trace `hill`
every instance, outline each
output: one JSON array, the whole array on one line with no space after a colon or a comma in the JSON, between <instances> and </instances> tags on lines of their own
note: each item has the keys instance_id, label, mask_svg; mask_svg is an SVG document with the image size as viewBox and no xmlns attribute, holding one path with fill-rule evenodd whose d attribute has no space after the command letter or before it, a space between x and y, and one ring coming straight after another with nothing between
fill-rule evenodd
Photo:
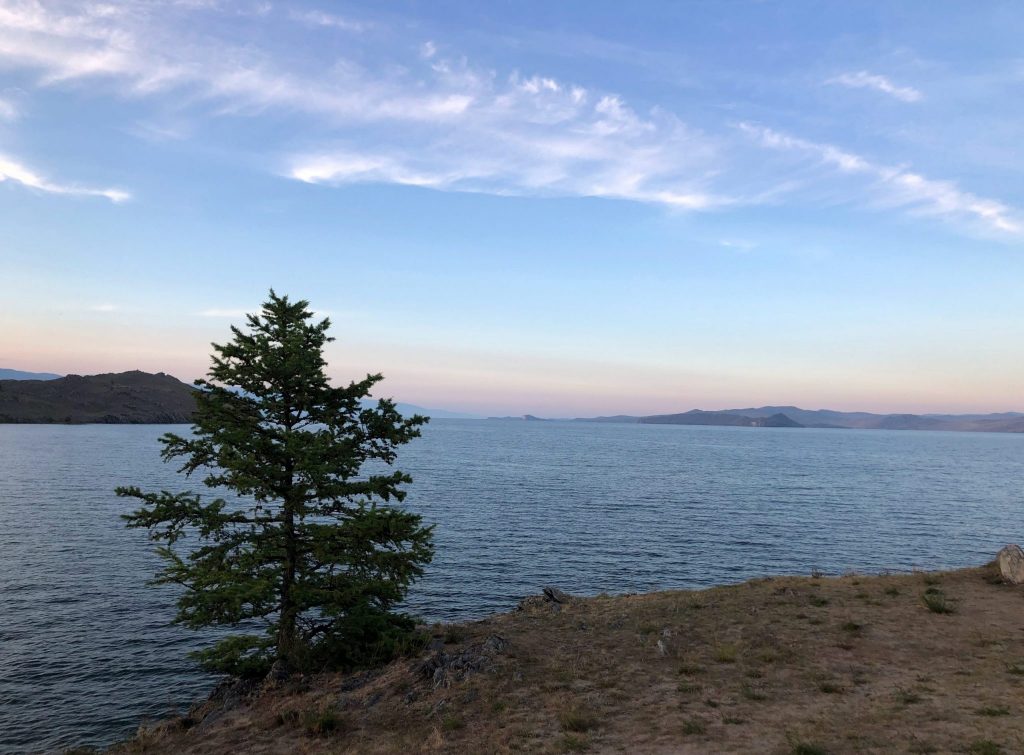
<instances>
[{"instance_id":1,"label":"hill","mask_svg":"<svg viewBox=\"0 0 1024 755\"><path fill-rule=\"evenodd\" d=\"M54 380L63 376L53 373L44 373L28 372L19 370L4 368L0 368L0 380Z\"/></svg>"},{"instance_id":2,"label":"hill","mask_svg":"<svg viewBox=\"0 0 1024 755\"><path fill-rule=\"evenodd\" d=\"M524 599L520 610L461 625L434 627L431 645L420 654L380 669L347 674L322 674L224 689L186 715L145 729L114 753L395 753L694 753L1020 753L1024 722L1015 712L1024 668L1024 644L1019 627L1022 587L1001 584L996 566L952 572L824 578L775 577L704 590L576 599L553 592L560 602L538 597Z\"/></svg>"},{"instance_id":3,"label":"hill","mask_svg":"<svg viewBox=\"0 0 1024 755\"><path fill-rule=\"evenodd\" d=\"M4 423L121 424L142 424L189 423L195 408L194 388L164 373L152 374L139 371L88 376L71 375L49 380L0 380L0 422Z\"/></svg>"},{"instance_id":4,"label":"hill","mask_svg":"<svg viewBox=\"0 0 1024 755\"><path fill-rule=\"evenodd\" d=\"M762 427L799 427L845 429L929 430L1024 433L1024 413L1014 412L957 415L943 414L878 414L866 412L846 412L831 410L807 410L792 406L764 406L713 411L693 410L681 413L645 416L619 415L574 419L585 422L704 425Z\"/></svg>"},{"instance_id":5,"label":"hill","mask_svg":"<svg viewBox=\"0 0 1024 755\"><path fill-rule=\"evenodd\" d=\"M681 414L659 415L638 418L639 422L645 424L672 424L759 427L779 427L798 428L805 427L782 412L764 416L750 416L729 412L713 412L698 410L692 410Z\"/></svg>"}]
</instances>

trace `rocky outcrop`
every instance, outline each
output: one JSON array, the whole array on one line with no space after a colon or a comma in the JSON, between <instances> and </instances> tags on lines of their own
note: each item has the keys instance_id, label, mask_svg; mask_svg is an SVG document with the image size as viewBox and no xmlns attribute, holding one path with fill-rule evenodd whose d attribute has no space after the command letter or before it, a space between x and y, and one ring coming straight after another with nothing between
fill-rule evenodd
<instances>
[{"instance_id":1,"label":"rocky outcrop","mask_svg":"<svg viewBox=\"0 0 1024 755\"><path fill-rule=\"evenodd\" d=\"M1000 550L997 556L997 561L1002 578L1007 582L1015 585L1024 583L1024 550L1019 546L1015 544L1009 544Z\"/></svg>"}]
</instances>

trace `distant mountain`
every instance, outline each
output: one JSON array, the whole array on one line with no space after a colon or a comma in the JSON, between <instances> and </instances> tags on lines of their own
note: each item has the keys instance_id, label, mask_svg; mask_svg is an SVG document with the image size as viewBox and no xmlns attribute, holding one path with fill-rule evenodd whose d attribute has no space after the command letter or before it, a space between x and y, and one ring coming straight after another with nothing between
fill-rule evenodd
<instances>
[{"instance_id":1,"label":"distant mountain","mask_svg":"<svg viewBox=\"0 0 1024 755\"><path fill-rule=\"evenodd\" d=\"M639 417L628 415L618 415L579 419L575 421L635 423L767 427L797 427L850 429L926 430L1016 432L1024 433L1024 413L1014 412L957 415L939 414L877 414L865 412L844 412L832 410L807 410L792 406L764 406L714 411L693 410L682 413Z\"/></svg>"},{"instance_id":2,"label":"distant mountain","mask_svg":"<svg viewBox=\"0 0 1024 755\"><path fill-rule=\"evenodd\" d=\"M154 424L189 423L195 409L194 388L164 373L152 374L139 371L88 376L71 375L45 380L0 380L0 423L53 423L76 424L93 423L116 424Z\"/></svg>"},{"instance_id":3,"label":"distant mountain","mask_svg":"<svg viewBox=\"0 0 1024 755\"><path fill-rule=\"evenodd\" d=\"M0 368L0 380L51 380L59 378L63 376L53 373L36 373L4 368Z\"/></svg>"},{"instance_id":4,"label":"distant mountain","mask_svg":"<svg viewBox=\"0 0 1024 755\"><path fill-rule=\"evenodd\" d=\"M434 419L481 419L482 416L465 413L451 411L440 409L433 409L411 404L400 402L396 402L396 408L401 415L406 416L417 414ZM364 407L372 407L377 405L377 399L363 399L360 404Z\"/></svg>"},{"instance_id":5,"label":"distant mountain","mask_svg":"<svg viewBox=\"0 0 1024 755\"><path fill-rule=\"evenodd\" d=\"M640 417L639 422L645 424L711 425L716 426L771 427L790 428L805 427L783 413L777 413L766 416L747 416L732 412L720 412L696 410L692 410L688 412L677 414Z\"/></svg>"}]
</instances>

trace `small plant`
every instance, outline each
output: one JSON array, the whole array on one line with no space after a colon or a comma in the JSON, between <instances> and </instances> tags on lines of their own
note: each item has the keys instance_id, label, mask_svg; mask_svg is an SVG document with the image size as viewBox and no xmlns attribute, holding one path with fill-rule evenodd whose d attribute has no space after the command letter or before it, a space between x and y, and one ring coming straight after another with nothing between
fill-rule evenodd
<instances>
[{"instance_id":1,"label":"small plant","mask_svg":"<svg viewBox=\"0 0 1024 755\"><path fill-rule=\"evenodd\" d=\"M697 664L689 663L684 663L679 666L678 673L681 675L696 675L705 673L706 671L705 667Z\"/></svg>"},{"instance_id":2,"label":"small plant","mask_svg":"<svg viewBox=\"0 0 1024 755\"><path fill-rule=\"evenodd\" d=\"M915 691L901 687L896 690L895 696L898 702L904 705L908 705L917 703L921 701L921 695Z\"/></svg>"},{"instance_id":3,"label":"small plant","mask_svg":"<svg viewBox=\"0 0 1024 755\"><path fill-rule=\"evenodd\" d=\"M744 724L746 720L738 717L731 716L723 716L722 719L723 724L730 725L739 725Z\"/></svg>"},{"instance_id":4,"label":"small plant","mask_svg":"<svg viewBox=\"0 0 1024 755\"><path fill-rule=\"evenodd\" d=\"M1004 706L984 706L975 711L976 715L995 717L1002 716L1006 716L1010 714L1010 710Z\"/></svg>"},{"instance_id":5,"label":"small plant","mask_svg":"<svg viewBox=\"0 0 1024 755\"><path fill-rule=\"evenodd\" d=\"M579 708L574 708L562 712L559 716L559 721L563 729L569 732L582 733L598 727L598 718L591 713Z\"/></svg>"},{"instance_id":6,"label":"small plant","mask_svg":"<svg viewBox=\"0 0 1024 755\"><path fill-rule=\"evenodd\" d=\"M465 727L465 722L461 717L454 714L447 714L442 719L441 725L443 730L449 732L460 730Z\"/></svg>"},{"instance_id":7,"label":"small plant","mask_svg":"<svg viewBox=\"0 0 1024 755\"><path fill-rule=\"evenodd\" d=\"M813 568L811 572L811 579L820 579L825 576L823 571L817 568Z\"/></svg>"},{"instance_id":8,"label":"small plant","mask_svg":"<svg viewBox=\"0 0 1024 755\"><path fill-rule=\"evenodd\" d=\"M1017 662L1007 663L1006 666L1007 673L1014 675L1024 675L1024 662L1019 661Z\"/></svg>"},{"instance_id":9,"label":"small plant","mask_svg":"<svg viewBox=\"0 0 1024 755\"><path fill-rule=\"evenodd\" d=\"M758 668L750 668L746 670L745 674L748 678L755 679L760 679L764 677L764 674L762 670Z\"/></svg>"},{"instance_id":10,"label":"small plant","mask_svg":"<svg viewBox=\"0 0 1024 755\"><path fill-rule=\"evenodd\" d=\"M845 691L842 686L834 682L828 681L819 683L819 690L826 694L841 694Z\"/></svg>"},{"instance_id":11,"label":"small plant","mask_svg":"<svg viewBox=\"0 0 1024 755\"><path fill-rule=\"evenodd\" d=\"M840 628L846 632L852 633L856 633L863 629L863 625L859 623L852 621L847 621L842 624Z\"/></svg>"},{"instance_id":12,"label":"small plant","mask_svg":"<svg viewBox=\"0 0 1024 755\"><path fill-rule=\"evenodd\" d=\"M809 601L811 605L817 607L821 607L825 606L829 604L829 599L821 596L814 595L810 597Z\"/></svg>"},{"instance_id":13,"label":"small plant","mask_svg":"<svg viewBox=\"0 0 1024 755\"><path fill-rule=\"evenodd\" d=\"M326 737L344 730L344 720L338 713L330 708L316 711L307 711L302 717L302 726L309 736Z\"/></svg>"},{"instance_id":14,"label":"small plant","mask_svg":"<svg viewBox=\"0 0 1024 755\"><path fill-rule=\"evenodd\" d=\"M564 752L586 752L589 748L589 742L585 737L572 734L565 734L560 743L560 749Z\"/></svg>"},{"instance_id":15,"label":"small plant","mask_svg":"<svg viewBox=\"0 0 1024 755\"><path fill-rule=\"evenodd\" d=\"M716 646L714 650L714 660L719 663L735 663L739 654L739 648L734 644L722 644Z\"/></svg>"},{"instance_id":16,"label":"small plant","mask_svg":"<svg viewBox=\"0 0 1024 755\"><path fill-rule=\"evenodd\" d=\"M923 576L923 580L926 585L936 585L941 584L941 576L934 574L926 574Z\"/></svg>"},{"instance_id":17,"label":"small plant","mask_svg":"<svg viewBox=\"0 0 1024 755\"><path fill-rule=\"evenodd\" d=\"M702 735L706 733L706 724L699 719L691 719L683 723L682 732L685 735Z\"/></svg>"},{"instance_id":18,"label":"small plant","mask_svg":"<svg viewBox=\"0 0 1024 755\"><path fill-rule=\"evenodd\" d=\"M828 752L822 747L816 744L805 742L795 742L791 748L791 755L828 755Z\"/></svg>"},{"instance_id":19,"label":"small plant","mask_svg":"<svg viewBox=\"0 0 1024 755\"><path fill-rule=\"evenodd\" d=\"M897 587L893 586L888 586L890 587L885 588L884 593L888 596L894 597L900 595L900 591Z\"/></svg>"},{"instance_id":20,"label":"small plant","mask_svg":"<svg viewBox=\"0 0 1024 755\"><path fill-rule=\"evenodd\" d=\"M1001 746L997 743L990 740L975 740L969 747L968 752L972 755L1000 755L1004 752Z\"/></svg>"},{"instance_id":21,"label":"small plant","mask_svg":"<svg viewBox=\"0 0 1024 755\"><path fill-rule=\"evenodd\" d=\"M680 682L677 688L680 693L687 694L697 694L703 691L703 685L693 682L683 681L685 682Z\"/></svg>"},{"instance_id":22,"label":"small plant","mask_svg":"<svg viewBox=\"0 0 1024 755\"><path fill-rule=\"evenodd\" d=\"M466 634L463 628L456 625L449 625L446 629L443 640L445 644L458 644L462 642L466 639Z\"/></svg>"},{"instance_id":23,"label":"small plant","mask_svg":"<svg viewBox=\"0 0 1024 755\"><path fill-rule=\"evenodd\" d=\"M741 688L741 693L744 698L754 701L761 701L766 700L768 696L763 688L753 686L745 683Z\"/></svg>"},{"instance_id":24,"label":"small plant","mask_svg":"<svg viewBox=\"0 0 1024 755\"><path fill-rule=\"evenodd\" d=\"M955 613L955 609L947 599L944 593L940 590L934 589L925 592L922 596L922 600L924 604L930 612L938 614L950 614Z\"/></svg>"}]
</instances>

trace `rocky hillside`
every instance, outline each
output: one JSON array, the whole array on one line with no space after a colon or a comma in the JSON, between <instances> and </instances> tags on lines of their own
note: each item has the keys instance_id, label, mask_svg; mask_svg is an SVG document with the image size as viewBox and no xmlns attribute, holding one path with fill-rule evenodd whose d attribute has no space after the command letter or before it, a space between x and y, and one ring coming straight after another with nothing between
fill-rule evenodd
<instances>
[{"instance_id":1,"label":"rocky hillside","mask_svg":"<svg viewBox=\"0 0 1024 755\"><path fill-rule=\"evenodd\" d=\"M186 715L145 729L114 751L156 753L516 753L764 753L781 755L823 753L1017 753L1024 741L1024 717L1017 715L1024 686L1024 634L1020 630L1023 587L1004 584L992 566L953 572L871 576L767 578L715 589L576 599L554 591L524 601L520 610L463 625L434 627L432 645L419 656L359 674L326 674L224 689Z\"/></svg>"},{"instance_id":2,"label":"rocky hillside","mask_svg":"<svg viewBox=\"0 0 1024 755\"><path fill-rule=\"evenodd\" d=\"M95 423L118 424L126 423L141 424L189 423L195 409L194 388L164 373L152 374L138 371L87 376L69 375L58 379L42 380L0 380L0 423L61 423L72 424Z\"/></svg>"}]
</instances>

